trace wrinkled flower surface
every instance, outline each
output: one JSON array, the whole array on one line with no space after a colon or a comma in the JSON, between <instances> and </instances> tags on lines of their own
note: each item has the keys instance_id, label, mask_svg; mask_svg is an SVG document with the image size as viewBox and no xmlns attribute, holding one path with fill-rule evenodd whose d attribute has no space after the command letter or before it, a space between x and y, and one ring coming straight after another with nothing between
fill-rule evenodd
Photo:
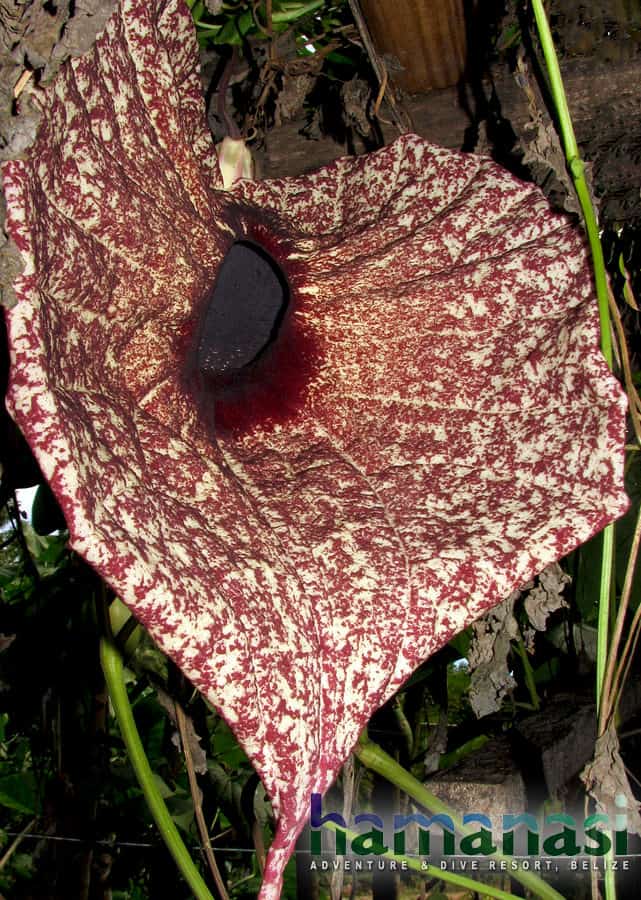
<instances>
[{"instance_id":1,"label":"wrinkled flower surface","mask_svg":"<svg viewBox=\"0 0 641 900\"><path fill-rule=\"evenodd\" d=\"M90 54L66 64L53 86L39 94L43 115L38 140L27 156L4 166L9 228L27 266L15 285L19 303L8 313L12 358L9 404L65 510L73 546L104 576L190 678L225 715L262 777L279 819L260 898L279 896L282 871L308 813L310 792L326 790L369 717L426 657L481 613L624 511L622 485L624 402L600 355L590 273L581 237L566 219L551 213L542 194L483 158L445 151L411 135L368 157L342 160L310 176L263 182L242 181L225 193L205 122L191 19L175 1L123 0ZM218 396L189 375L188 359L202 309L225 254L238 238L259 241L278 260L292 287L289 314L266 364L230 395Z\"/></svg>"}]
</instances>

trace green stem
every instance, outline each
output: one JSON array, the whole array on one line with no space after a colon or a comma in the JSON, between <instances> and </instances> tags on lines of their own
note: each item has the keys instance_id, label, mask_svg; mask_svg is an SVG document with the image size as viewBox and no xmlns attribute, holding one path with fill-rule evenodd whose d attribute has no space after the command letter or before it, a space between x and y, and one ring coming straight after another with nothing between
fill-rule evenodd
<instances>
[{"instance_id":1,"label":"green stem","mask_svg":"<svg viewBox=\"0 0 641 900\"><path fill-rule=\"evenodd\" d=\"M530 662L522 639L520 638L514 643L519 654L524 672L525 680L528 691L530 695L532 706L537 712L540 708L540 701L535 683L533 670Z\"/></svg>"},{"instance_id":2,"label":"green stem","mask_svg":"<svg viewBox=\"0 0 641 900\"><path fill-rule=\"evenodd\" d=\"M487 734L480 734L461 745L455 749L440 756L438 765L439 769L444 769L454 765L460 762L468 756L479 750L488 742L489 738Z\"/></svg>"},{"instance_id":3,"label":"green stem","mask_svg":"<svg viewBox=\"0 0 641 900\"><path fill-rule=\"evenodd\" d=\"M460 887L477 894L481 886L479 882L471 878L453 873L425 863L415 858L395 854L388 850L379 855L385 858L392 859L398 863L404 863L408 868L421 873L424 877L432 877ZM519 900L515 895L497 888L482 884L482 897L492 897L498 900ZM340 831L352 842L359 837L357 833L341 826ZM323 822L323 827L334 832L339 830L339 826L332 822Z\"/></svg>"},{"instance_id":4,"label":"green stem","mask_svg":"<svg viewBox=\"0 0 641 900\"><path fill-rule=\"evenodd\" d=\"M551 33L543 5L542 0L531 0L549 78L551 91L557 115L559 128L567 162L574 184L584 219L592 256L600 319L602 352L611 369L613 362L613 354L610 324L607 277L596 215L585 176L585 166L580 156L558 62Z\"/></svg>"},{"instance_id":5,"label":"green stem","mask_svg":"<svg viewBox=\"0 0 641 900\"><path fill-rule=\"evenodd\" d=\"M156 785L154 775L144 750L135 722L124 680L124 666L120 652L111 639L103 637L100 643L100 658L113 708L118 722L129 758L149 808L165 842L175 861L197 900L214 900L194 863L182 840Z\"/></svg>"},{"instance_id":6,"label":"green stem","mask_svg":"<svg viewBox=\"0 0 641 900\"><path fill-rule=\"evenodd\" d=\"M457 832L464 835L474 833L464 825L455 812L426 789L424 785L403 768L381 748L362 734L354 752L363 765L396 785L418 803L434 814L444 814L451 818ZM534 874L516 869L508 874L543 900L563 900L563 896ZM509 865L512 858L498 853L491 857L500 862L505 861ZM440 877L444 877L444 873L437 869Z\"/></svg>"},{"instance_id":7,"label":"green stem","mask_svg":"<svg viewBox=\"0 0 641 900\"><path fill-rule=\"evenodd\" d=\"M601 336L601 348L609 368L613 369L613 353L610 322L607 276L597 220L585 176L584 164L580 157L553 40L543 5L542 0L531 0L548 74L566 158L581 208L591 250L599 312ZM614 527L611 523L604 529L601 562L598 626L596 693L598 711L601 705L609 645L610 607L614 550ZM614 874L610 871L605 880L605 893L607 900L614 900L616 895Z\"/></svg>"},{"instance_id":8,"label":"green stem","mask_svg":"<svg viewBox=\"0 0 641 900\"><path fill-rule=\"evenodd\" d=\"M410 724L405 714L399 697L397 696L393 704L393 710L400 730L405 739L407 748L408 756L412 757L414 740L412 729Z\"/></svg>"},{"instance_id":9,"label":"green stem","mask_svg":"<svg viewBox=\"0 0 641 900\"><path fill-rule=\"evenodd\" d=\"M603 692L609 647L610 621L610 604L612 573L614 550L614 525L610 524L603 532L599 597L597 641L596 676L596 695L597 715L600 711L603 700Z\"/></svg>"}]
</instances>

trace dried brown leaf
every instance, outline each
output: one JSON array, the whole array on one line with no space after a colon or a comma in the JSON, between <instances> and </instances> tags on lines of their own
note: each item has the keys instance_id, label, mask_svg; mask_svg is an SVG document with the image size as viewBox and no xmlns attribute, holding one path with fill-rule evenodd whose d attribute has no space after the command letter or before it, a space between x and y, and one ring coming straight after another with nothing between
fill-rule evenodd
<instances>
[{"instance_id":1,"label":"dried brown leaf","mask_svg":"<svg viewBox=\"0 0 641 900\"><path fill-rule=\"evenodd\" d=\"M25 57L31 67L35 69L43 68L50 59L54 46L60 41L63 29L69 17L70 12L69 7L61 3L54 7L43 2L34 2L28 9L26 16L27 24L22 40L21 47Z\"/></svg>"},{"instance_id":2,"label":"dried brown leaf","mask_svg":"<svg viewBox=\"0 0 641 900\"><path fill-rule=\"evenodd\" d=\"M207 770L207 758L206 753L200 743L201 739L196 731L191 717L184 713L185 724L184 733L184 738L188 744L194 770L199 775L206 774ZM175 703L171 696L160 688L156 688L157 697L160 704L166 711L173 725L177 727L177 719ZM176 732L174 743L179 744L178 732Z\"/></svg>"},{"instance_id":3,"label":"dried brown leaf","mask_svg":"<svg viewBox=\"0 0 641 900\"><path fill-rule=\"evenodd\" d=\"M508 661L511 640L519 637L518 625L514 616L514 606L520 592L516 591L500 604L478 620L472 626L473 637L468 656L468 660L472 671L469 695L471 705L478 719L499 710L504 697L516 684L509 670Z\"/></svg>"},{"instance_id":4,"label":"dried brown leaf","mask_svg":"<svg viewBox=\"0 0 641 900\"><path fill-rule=\"evenodd\" d=\"M0 634L0 652L5 650L12 644L16 637L15 634L6 635L4 634Z\"/></svg>"},{"instance_id":5,"label":"dried brown leaf","mask_svg":"<svg viewBox=\"0 0 641 900\"><path fill-rule=\"evenodd\" d=\"M528 590L524 600L524 606L529 619L534 628L539 631L545 631L548 616L557 610L569 606L561 594L564 588L572 579L562 570L558 563L553 563L544 570L538 577L535 584Z\"/></svg>"},{"instance_id":6,"label":"dried brown leaf","mask_svg":"<svg viewBox=\"0 0 641 900\"><path fill-rule=\"evenodd\" d=\"M614 725L611 723L603 735L596 740L594 759L582 771L581 778L587 789L596 802L598 809L608 815L611 821L615 821L614 817L621 814L624 809L627 813L627 830L641 835L641 821L640 806L631 789L623 761L620 754L619 739Z\"/></svg>"},{"instance_id":7,"label":"dried brown leaf","mask_svg":"<svg viewBox=\"0 0 641 900\"><path fill-rule=\"evenodd\" d=\"M45 70L45 80L49 80L57 71L61 64L70 56L82 56L90 49L99 33L103 30L106 23L116 6L115 0L77 0L74 6L74 15L69 20L60 40L54 48L50 61Z\"/></svg>"}]
</instances>

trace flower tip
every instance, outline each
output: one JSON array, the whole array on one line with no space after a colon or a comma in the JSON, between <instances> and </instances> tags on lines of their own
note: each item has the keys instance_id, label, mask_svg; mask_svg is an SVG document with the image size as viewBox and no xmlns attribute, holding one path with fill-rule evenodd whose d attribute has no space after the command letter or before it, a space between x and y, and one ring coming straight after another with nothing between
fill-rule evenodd
<instances>
[{"instance_id":1,"label":"flower tip","mask_svg":"<svg viewBox=\"0 0 641 900\"><path fill-rule=\"evenodd\" d=\"M219 166L223 180L224 190L230 190L240 179L254 179L254 163L251 152L243 139L237 139L226 136L216 147Z\"/></svg>"}]
</instances>

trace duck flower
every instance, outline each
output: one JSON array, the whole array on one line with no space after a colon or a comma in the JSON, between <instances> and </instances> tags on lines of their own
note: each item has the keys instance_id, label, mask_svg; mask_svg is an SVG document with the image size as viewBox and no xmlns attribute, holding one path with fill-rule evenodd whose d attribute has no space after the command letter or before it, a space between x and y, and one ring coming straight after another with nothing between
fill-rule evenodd
<instances>
[{"instance_id":1,"label":"duck flower","mask_svg":"<svg viewBox=\"0 0 641 900\"><path fill-rule=\"evenodd\" d=\"M26 265L15 283L17 304L7 311L12 366L8 403L65 512L72 545L120 595L157 641L226 718L262 778L278 820L260 898L279 897L283 870L309 812L310 794L327 790L369 718L429 655L518 586L597 532L626 509L623 481L624 397L599 352L596 308L583 238L568 219L551 211L540 190L513 177L487 158L443 150L411 134L368 156L342 159L310 175L261 182L235 177L227 191L206 126L193 25L179 0L121 0L91 52L65 64L52 85L32 91L43 113L36 141L26 155L3 165L9 229Z\"/></svg>"}]
</instances>

